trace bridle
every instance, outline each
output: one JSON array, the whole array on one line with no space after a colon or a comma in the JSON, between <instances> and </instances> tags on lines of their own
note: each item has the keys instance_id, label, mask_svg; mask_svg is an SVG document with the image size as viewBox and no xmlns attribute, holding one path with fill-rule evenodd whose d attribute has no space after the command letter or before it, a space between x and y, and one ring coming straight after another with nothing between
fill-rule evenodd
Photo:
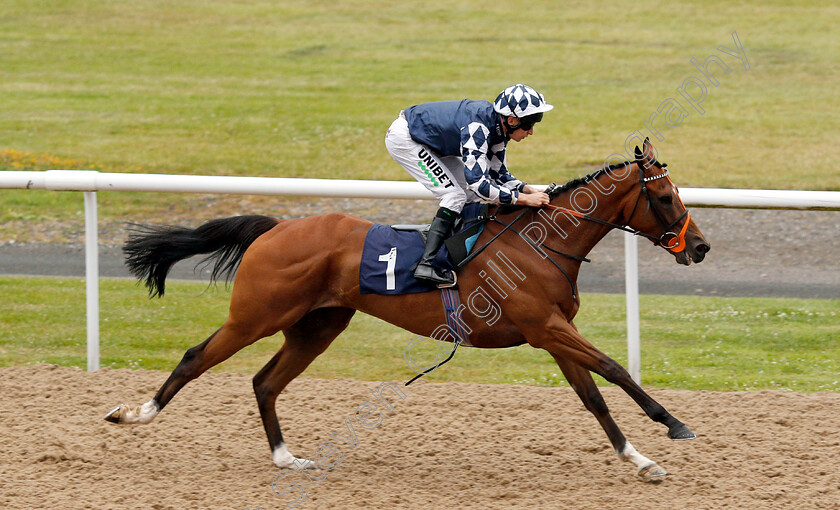
<instances>
[{"instance_id":1,"label":"bridle","mask_svg":"<svg viewBox=\"0 0 840 510\"><path fill-rule=\"evenodd\" d=\"M640 173L640 190L633 208L626 222L622 225L617 224L593 217L573 209L547 204L543 206L548 209L557 210L585 220L597 223L647 238L652 241L654 245L662 247L675 253L680 253L685 249L686 245L685 237L690 220L690 214L677 193L677 197L684 209L683 213L673 222L667 223L662 214L657 208L653 199L648 192L647 183L656 179L666 178L676 191L675 186L668 176L670 172L666 169L663 173L645 178L641 160L636 162ZM663 233L658 237L639 231L628 226L636 211L643 195L647 200L648 210L652 211ZM686 219L679 233L675 233L671 230L683 219ZM553 184L545 192L551 196L552 192L557 193L558 187ZM660 168L664 169L668 164L653 163ZM672 242L667 242L666 239L672 239Z\"/></svg>"},{"instance_id":2,"label":"bridle","mask_svg":"<svg viewBox=\"0 0 840 510\"><path fill-rule=\"evenodd\" d=\"M580 212L576 210L550 204L545 204L543 208L560 211L584 220L604 225L647 238L657 246L661 246L676 253L683 251L686 245L685 236L690 220L690 216L687 209L673 222L666 224L661 212L657 209L652 198L648 192L646 183L661 178L667 178L675 190L676 188L668 176L667 170L655 176L645 177L641 161L637 160L640 172L640 190L632 211L625 224L621 225L597 218ZM574 279L570 275L563 267L549 255L544 253L540 248L544 248L556 254L582 262L591 262L587 258L558 251L544 244L540 246L513 226L529 211L533 214L537 209L525 207L511 222L506 223L498 219L499 209L486 220L501 224L503 228L480 247L476 247L469 255L457 265L458 270L463 267L508 230L512 230L536 250L543 253L545 258L551 262L566 278L571 287L573 299L578 303L578 294ZM648 202L648 210L652 210L663 232L659 237L645 233L628 226L636 211L643 194ZM553 183L544 192L550 196L561 193L561 187ZM685 222L679 234L670 231L684 218ZM672 236L676 242L666 244L665 239ZM665 168L667 164L661 164L654 162L659 168ZM678 195L681 204L685 207L681 200Z\"/></svg>"}]
</instances>

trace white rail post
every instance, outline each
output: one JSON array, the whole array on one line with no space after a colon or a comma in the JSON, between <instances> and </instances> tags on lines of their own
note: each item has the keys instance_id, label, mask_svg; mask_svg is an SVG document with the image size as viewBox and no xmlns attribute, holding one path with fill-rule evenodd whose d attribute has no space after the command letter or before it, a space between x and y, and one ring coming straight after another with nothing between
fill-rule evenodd
<instances>
[{"instance_id":1,"label":"white rail post","mask_svg":"<svg viewBox=\"0 0 840 510\"><path fill-rule=\"evenodd\" d=\"M638 244L636 235L625 231L625 270L626 292L626 311L628 358L628 370L632 378L637 384L641 384L640 326L639 309L638 264Z\"/></svg>"},{"instance_id":2,"label":"white rail post","mask_svg":"<svg viewBox=\"0 0 840 510\"><path fill-rule=\"evenodd\" d=\"M85 215L85 256L86 278L86 313L87 335L87 371L91 372L99 370L99 299L98 242L97 209L96 191L84 191Z\"/></svg>"}]
</instances>

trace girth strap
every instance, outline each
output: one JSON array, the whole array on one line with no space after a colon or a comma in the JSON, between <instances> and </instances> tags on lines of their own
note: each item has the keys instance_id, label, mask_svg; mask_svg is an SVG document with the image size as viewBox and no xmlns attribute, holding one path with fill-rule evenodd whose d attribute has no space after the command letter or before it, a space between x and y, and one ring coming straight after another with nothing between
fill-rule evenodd
<instances>
[{"instance_id":1,"label":"girth strap","mask_svg":"<svg viewBox=\"0 0 840 510\"><path fill-rule=\"evenodd\" d=\"M459 315L458 311L461 306L459 294L457 290L452 288L442 288L440 291L448 327L455 340L452 351L447 358L440 363L423 371L415 376L404 384L407 386L424 375L430 373L453 358L458 347L462 344L468 346L472 345L469 340L469 336L465 325L458 319Z\"/></svg>"}]
</instances>

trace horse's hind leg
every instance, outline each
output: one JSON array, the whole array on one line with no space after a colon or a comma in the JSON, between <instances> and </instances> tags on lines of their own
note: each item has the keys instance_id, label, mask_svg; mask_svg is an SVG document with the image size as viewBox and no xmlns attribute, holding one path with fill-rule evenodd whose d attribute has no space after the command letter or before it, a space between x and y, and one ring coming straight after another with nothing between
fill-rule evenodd
<instances>
[{"instance_id":1,"label":"horse's hind leg","mask_svg":"<svg viewBox=\"0 0 840 510\"><path fill-rule=\"evenodd\" d=\"M632 461L638 469L638 473L644 480L649 481L659 480L668 473L655 462L638 453L625 437L611 416L608 408L602 396L589 371L580 366L553 355L562 372L585 406L596 418L605 431L619 457L623 460Z\"/></svg>"},{"instance_id":2,"label":"horse's hind leg","mask_svg":"<svg viewBox=\"0 0 840 510\"><path fill-rule=\"evenodd\" d=\"M153 399L139 408L133 409L123 405L106 415L105 419L115 423L149 423L188 382L198 377L212 367L224 361L240 350L262 338L272 335L297 323L309 312L317 295L319 282L310 273L319 271L324 274L324 270L315 263L307 264L292 264L271 254L277 250L270 239L265 242L253 244L243 258L238 270L232 293L229 315L223 326L205 341L187 351L178 365Z\"/></svg>"},{"instance_id":3,"label":"horse's hind leg","mask_svg":"<svg viewBox=\"0 0 840 510\"><path fill-rule=\"evenodd\" d=\"M234 321L230 317L223 326L200 344L187 350L180 362L153 399L139 407L132 408L123 404L107 414L105 418L108 422L124 424L146 424L151 422L155 417L187 383L198 377L210 368L224 361L243 348L277 331L257 329L253 322Z\"/></svg>"},{"instance_id":4,"label":"horse's hind leg","mask_svg":"<svg viewBox=\"0 0 840 510\"><path fill-rule=\"evenodd\" d=\"M289 382L303 372L310 363L328 347L331 343L347 326L356 310L345 308L325 308L312 311L292 326L284 330L286 340L280 351L254 376L253 383L260 413L272 453L274 463L279 467L291 467L297 459L287 449L282 435L276 412L276 399ZM311 467L301 463L299 467Z\"/></svg>"}]
</instances>

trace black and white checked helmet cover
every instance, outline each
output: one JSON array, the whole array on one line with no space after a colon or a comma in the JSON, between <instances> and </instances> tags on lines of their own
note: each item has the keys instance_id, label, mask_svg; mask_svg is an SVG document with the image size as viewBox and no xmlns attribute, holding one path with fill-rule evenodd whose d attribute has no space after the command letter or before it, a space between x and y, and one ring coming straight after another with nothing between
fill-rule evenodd
<instances>
[{"instance_id":1,"label":"black and white checked helmet cover","mask_svg":"<svg viewBox=\"0 0 840 510\"><path fill-rule=\"evenodd\" d=\"M502 115L509 116L522 117L552 110L554 105L547 104L542 94L527 85L517 84L507 88L499 94L494 102L494 110Z\"/></svg>"}]
</instances>

